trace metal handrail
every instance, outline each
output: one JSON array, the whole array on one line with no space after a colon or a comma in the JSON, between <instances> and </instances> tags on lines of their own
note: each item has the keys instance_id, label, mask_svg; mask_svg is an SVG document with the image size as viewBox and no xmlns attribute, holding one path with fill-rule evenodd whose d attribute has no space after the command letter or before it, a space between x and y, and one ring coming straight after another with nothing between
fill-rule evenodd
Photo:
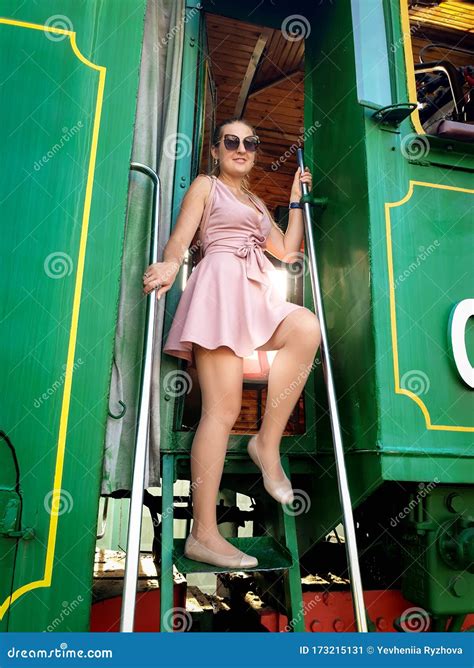
<instances>
[{"instance_id":1,"label":"metal handrail","mask_svg":"<svg viewBox=\"0 0 474 668\"><path fill-rule=\"evenodd\" d=\"M97 533L96 538L98 540L104 537L106 532L109 501L108 495L105 499L102 512L101 528L99 532Z\"/></svg>"},{"instance_id":2,"label":"metal handrail","mask_svg":"<svg viewBox=\"0 0 474 668\"><path fill-rule=\"evenodd\" d=\"M143 507L143 498L146 464L148 457L148 446L150 411L150 398L156 306L156 294L153 290L147 297L144 354L144 360L139 402L139 413L134 460L132 488L131 493L123 593L122 600L120 632L133 632L134 628L135 607L138 575ZM158 232L160 201L160 179L154 170L147 166L140 163L132 162L131 170L138 171L148 176L153 181L153 198L150 252L150 264L158 261Z\"/></svg>"},{"instance_id":3,"label":"metal handrail","mask_svg":"<svg viewBox=\"0 0 474 668\"><path fill-rule=\"evenodd\" d=\"M302 183L303 203L305 229L309 258L311 283L313 296L321 331L321 356L328 398L337 472L339 491L343 514L343 522L345 533L345 544L350 573L350 580L357 631L362 632L368 632L358 554L351 500L345 464L344 451L330 356L316 256L312 225L312 218L310 204L308 200L309 191L306 183ZM305 169L302 148L297 148L297 155L298 164L303 174Z\"/></svg>"}]
</instances>

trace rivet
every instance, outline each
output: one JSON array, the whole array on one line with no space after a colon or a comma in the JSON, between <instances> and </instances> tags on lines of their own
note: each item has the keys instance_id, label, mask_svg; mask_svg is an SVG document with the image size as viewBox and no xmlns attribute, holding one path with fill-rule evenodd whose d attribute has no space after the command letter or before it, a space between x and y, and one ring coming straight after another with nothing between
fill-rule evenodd
<instances>
[{"instance_id":1,"label":"rivet","mask_svg":"<svg viewBox=\"0 0 474 668\"><path fill-rule=\"evenodd\" d=\"M310 626L311 631L314 632L320 631L321 627L321 623L320 620L316 619L315 619L311 621Z\"/></svg>"},{"instance_id":2,"label":"rivet","mask_svg":"<svg viewBox=\"0 0 474 668\"><path fill-rule=\"evenodd\" d=\"M336 618L334 622L333 623L333 627L336 632L342 632L344 628L344 626L343 622L340 618Z\"/></svg>"}]
</instances>

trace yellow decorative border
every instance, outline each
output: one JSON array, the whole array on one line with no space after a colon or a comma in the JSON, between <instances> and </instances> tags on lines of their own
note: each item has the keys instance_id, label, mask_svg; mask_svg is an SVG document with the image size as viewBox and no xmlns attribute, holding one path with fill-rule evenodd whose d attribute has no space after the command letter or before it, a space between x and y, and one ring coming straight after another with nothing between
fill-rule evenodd
<instances>
[{"instance_id":1,"label":"yellow decorative border","mask_svg":"<svg viewBox=\"0 0 474 668\"><path fill-rule=\"evenodd\" d=\"M467 427L443 425L436 425L431 422L431 418L428 410L426 406L419 396L409 390L400 387L397 331L394 280L393 260L391 231L390 210L403 205L412 197L415 186L421 186L474 194L474 190L438 184L410 180L407 194L400 200L396 202L385 202L385 213L389 286L390 304L390 317L393 359L395 393L408 396L418 405L423 413L425 420L427 429L434 430L472 432L474 431L474 427Z\"/></svg>"},{"instance_id":2,"label":"yellow decorative border","mask_svg":"<svg viewBox=\"0 0 474 668\"><path fill-rule=\"evenodd\" d=\"M412 46L408 5L407 0L400 0L400 6L401 26L403 39L405 62L409 102L418 104L414 64ZM412 121L414 128L418 134L426 134L422 126L418 108L416 108L412 113L410 117Z\"/></svg>"},{"instance_id":3,"label":"yellow decorative border","mask_svg":"<svg viewBox=\"0 0 474 668\"><path fill-rule=\"evenodd\" d=\"M65 451L65 446L71 394L73 370L83 278L89 219L90 215L94 176L106 73L106 67L96 65L83 56L76 45L76 33L72 31L26 22L0 18L0 23L24 28L49 32L68 36L73 51L77 58L87 66L99 72L99 78L86 186L79 251L77 263L77 274L75 283L71 324L66 366L64 388L59 427L58 448L54 476L51 515L47 545L45 568L43 579L28 583L13 592L4 602L0 608L0 621L11 604L27 592L37 588L51 586L53 566L57 532Z\"/></svg>"}]
</instances>

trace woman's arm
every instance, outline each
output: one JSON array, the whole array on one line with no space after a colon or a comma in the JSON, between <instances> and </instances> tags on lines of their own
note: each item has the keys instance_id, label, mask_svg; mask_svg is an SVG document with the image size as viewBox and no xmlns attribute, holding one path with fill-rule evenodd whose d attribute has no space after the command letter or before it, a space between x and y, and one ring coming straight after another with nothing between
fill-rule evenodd
<instances>
[{"instance_id":1,"label":"woman's arm","mask_svg":"<svg viewBox=\"0 0 474 668\"><path fill-rule=\"evenodd\" d=\"M182 201L180 212L175 225L163 252L163 261L169 262L174 261L178 263L178 269L181 264L199 225L201 220L207 198L210 192L211 185L209 179L203 175L199 175L194 179Z\"/></svg>"},{"instance_id":2,"label":"woman's arm","mask_svg":"<svg viewBox=\"0 0 474 668\"><path fill-rule=\"evenodd\" d=\"M162 262L153 263L147 267L143 280L144 287L143 292L147 294L155 289L157 285L161 286L157 293L158 299L171 288L187 251L200 223L211 185L209 179L204 175L199 175L193 181L183 199L177 220L163 252L163 258Z\"/></svg>"},{"instance_id":3,"label":"woman's arm","mask_svg":"<svg viewBox=\"0 0 474 668\"><path fill-rule=\"evenodd\" d=\"M288 226L285 235L274 223L267 239L267 250L275 257L287 263L290 263L300 259L301 247L304 236L303 209L290 209ZM300 177L300 168L298 168L294 178L290 196L290 202L299 201L302 195L301 190L300 183L307 183L310 192L312 188L312 175L307 167L305 173Z\"/></svg>"}]
</instances>

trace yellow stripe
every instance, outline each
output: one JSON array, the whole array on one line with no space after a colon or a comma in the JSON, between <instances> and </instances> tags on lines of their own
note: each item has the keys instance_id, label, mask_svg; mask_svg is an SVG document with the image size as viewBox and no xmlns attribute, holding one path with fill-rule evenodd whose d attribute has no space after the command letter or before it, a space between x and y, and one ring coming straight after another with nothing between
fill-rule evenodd
<instances>
[{"instance_id":1,"label":"yellow stripe","mask_svg":"<svg viewBox=\"0 0 474 668\"><path fill-rule=\"evenodd\" d=\"M0 608L0 619L2 619L11 604L24 594L36 588L51 586L58 522L58 511L61 493L61 486L63 474L67 429L72 385L73 371L82 288L89 221L90 216L97 151L106 74L106 67L95 65L81 54L76 43L76 33L74 32L31 23L1 18L0 23L7 24L24 28L53 32L69 36L72 49L79 60L89 67L99 72L99 78L85 195L79 251L77 265L77 273L74 292L72 315L66 367L64 389L59 426L58 447L55 469L51 505L51 517L48 536L44 575L43 579L28 583L15 590L4 602Z\"/></svg>"},{"instance_id":2,"label":"yellow stripe","mask_svg":"<svg viewBox=\"0 0 474 668\"><path fill-rule=\"evenodd\" d=\"M406 74L409 102L418 104L413 55L408 5L406 0L400 0L401 25L403 38ZM412 121L414 128L418 134L426 134L421 123L418 109L415 109L410 117Z\"/></svg>"},{"instance_id":3,"label":"yellow stripe","mask_svg":"<svg viewBox=\"0 0 474 668\"><path fill-rule=\"evenodd\" d=\"M474 432L474 427L470 427L443 425L436 425L432 423L430 414L426 406L419 396L408 390L400 387L399 360L396 315L396 307L394 283L393 258L391 230L390 209L398 207L404 204L412 197L415 186L421 186L474 194L474 190L469 189L419 181L410 180L408 192L401 200L385 204L386 239L389 288L390 319L393 361L393 368L395 393L407 396L413 400L421 409L425 419L426 428L430 430L469 432Z\"/></svg>"}]
</instances>

